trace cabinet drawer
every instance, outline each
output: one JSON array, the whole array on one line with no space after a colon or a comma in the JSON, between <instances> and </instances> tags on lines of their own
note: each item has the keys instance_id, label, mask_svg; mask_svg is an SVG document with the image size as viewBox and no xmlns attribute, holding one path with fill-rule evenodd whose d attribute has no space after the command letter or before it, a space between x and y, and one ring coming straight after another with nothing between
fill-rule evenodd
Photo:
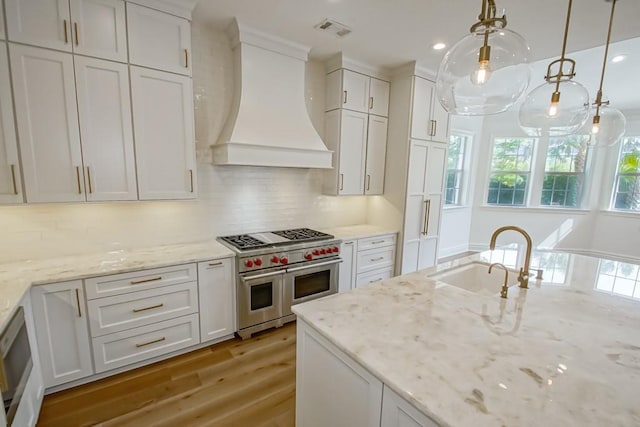
<instances>
[{"instance_id":1,"label":"cabinet drawer","mask_svg":"<svg viewBox=\"0 0 640 427\"><path fill-rule=\"evenodd\" d=\"M95 337L157 322L197 312L198 300L197 282L186 283L138 292L91 300L88 303L90 319L91 336Z\"/></svg>"},{"instance_id":2,"label":"cabinet drawer","mask_svg":"<svg viewBox=\"0 0 640 427\"><path fill-rule=\"evenodd\" d=\"M390 235L385 235L362 239L358 240L358 250L360 251L389 246L394 246L396 241L396 234L388 234Z\"/></svg>"},{"instance_id":3,"label":"cabinet drawer","mask_svg":"<svg viewBox=\"0 0 640 427\"><path fill-rule=\"evenodd\" d=\"M376 249L365 251L358 251L357 274L359 274L388 267L392 267L394 263L395 251L395 246Z\"/></svg>"},{"instance_id":4,"label":"cabinet drawer","mask_svg":"<svg viewBox=\"0 0 640 427\"><path fill-rule=\"evenodd\" d=\"M94 338L93 343L94 360L97 373L103 372L188 347L199 343L198 314L193 314L125 331Z\"/></svg>"},{"instance_id":5,"label":"cabinet drawer","mask_svg":"<svg viewBox=\"0 0 640 427\"><path fill-rule=\"evenodd\" d=\"M391 278L393 275L393 266L385 269L375 271L363 274L359 274L356 279L356 287L360 287L365 286L372 283L377 282Z\"/></svg>"},{"instance_id":6,"label":"cabinet drawer","mask_svg":"<svg viewBox=\"0 0 640 427\"><path fill-rule=\"evenodd\" d=\"M181 283L197 281L197 269L195 264L188 264L184 265L174 266L113 275L87 279L85 281L87 299L92 299L122 294Z\"/></svg>"}]
</instances>

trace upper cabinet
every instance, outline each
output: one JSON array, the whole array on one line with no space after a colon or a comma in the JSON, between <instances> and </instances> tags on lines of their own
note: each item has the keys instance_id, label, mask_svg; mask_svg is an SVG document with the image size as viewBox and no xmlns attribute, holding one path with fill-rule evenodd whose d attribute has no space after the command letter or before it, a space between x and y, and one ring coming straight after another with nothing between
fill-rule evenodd
<instances>
[{"instance_id":1,"label":"upper cabinet","mask_svg":"<svg viewBox=\"0 0 640 427\"><path fill-rule=\"evenodd\" d=\"M0 203L19 203L23 202L22 191L20 177L20 166L18 158L17 139L14 124L13 104L9 76L9 67L6 52L6 44L0 41L0 158Z\"/></svg>"},{"instance_id":2,"label":"upper cabinet","mask_svg":"<svg viewBox=\"0 0 640 427\"><path fill-rule=\"evenodd\" d=\"M130 67L135 141L139 195L141 200L162 199L186 199L195 197L196 191L195 156L192 82L188 77L137 67Z\"/></svg>"},{"instance_id":3,"label":"upper cabinet","mask_svg":"<svg viewBox=\"0 0 640 427\"><path fill-rule=\"evenodd\" d=\"M435 84L429 80L416 76L414 84L414 97L411 132L411 137L418 139L442 142L448 143L449 133L449 115L439 103L435 94Z\"/></svg>"},{"instance_id":4,"label":"upper cabinet","mask_svg":"<svg viewBox=\"0 0 640 427\"><path fill-rule=\"evenodd\" d=\"M6 0L8 40L32 45L124 62L127 60L125 9L124 0Z\"/></svg>"},{"instance_id":5,"label":"upper cabinet","mask_svg":"<svg viewBox=\"0 0 640 427\"><path fill-rule=\"evenodd\" d=\"M327 74L326 97L326 111L328 111L340 108L387 117L388 115L389 93L389 83L385 81L345 69L340 69Z\"/></svg>"},{"instance_id":6,"label":"upper cabinet","mask_svg":"<svg viewBox=\"0 0 640 427\"><path fill-rule=\"evenodd\" d=\"M190 24L187 20L151 9L133 4L127 2L127 23L129 42L129 51L131 64L187 75L191 75L191 45Z\"/></svg>"}]
</instances>

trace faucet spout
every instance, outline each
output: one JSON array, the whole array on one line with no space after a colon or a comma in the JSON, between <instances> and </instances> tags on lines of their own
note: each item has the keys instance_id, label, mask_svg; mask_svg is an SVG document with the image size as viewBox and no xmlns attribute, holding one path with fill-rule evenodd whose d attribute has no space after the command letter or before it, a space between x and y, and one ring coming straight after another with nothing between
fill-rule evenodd
<instances>
[{"instance_id":1,"label":"faucet spout","mask_svg":"<svg viewBox=\"0 0 640 427\"><path fill-rule=\"evenodd\" d=\"M522 227L512 226L504 226L499 228L494 231L491 237L489 246L491 250L495 249L497 237L502 233L506 231L514 231L520 233L525 238L527 246L525 255L524 266L520 270L518 277L518 279L521 288L528 288L529 273L532 248L533 245L531 237Z\"/></svg>"}]
</instances>

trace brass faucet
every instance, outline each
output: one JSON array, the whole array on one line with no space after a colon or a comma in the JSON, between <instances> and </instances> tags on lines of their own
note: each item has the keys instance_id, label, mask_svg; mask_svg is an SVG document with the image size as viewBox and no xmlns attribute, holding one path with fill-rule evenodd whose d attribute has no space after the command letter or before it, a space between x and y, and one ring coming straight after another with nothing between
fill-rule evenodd
<instances>
[{"instance_id":1,"label":"brass faucet","mask_svg":"<svg viewBox=\"0 0 640 427\"><path fill-rule=\"evenodd\" d=\"M503 269L504 269L505 273L504 281L500 294L501 298L507 298L508 286L508 271L507 267L500 263L494 263L489 266L489 268L488 273L491 274L493 267L499 267Z\"/></svg>"},{"instance_id":2,"label":"brass faucet","mask_svg":"<svg viewBox=\"0 0 640 427\"><path fill-rule=\"evenodd\" d=\"M524 265L519 272L518 279L521 288L528 288L530 259L532 250L532 240L530 235L522 228L515 226L504 226L495 230L491 236L490 245L490 250L494 250L496 245L496 240L499 234L507 230L515 231L523 235L527 244L525 256Z\"/></svg>"}]
</instances>

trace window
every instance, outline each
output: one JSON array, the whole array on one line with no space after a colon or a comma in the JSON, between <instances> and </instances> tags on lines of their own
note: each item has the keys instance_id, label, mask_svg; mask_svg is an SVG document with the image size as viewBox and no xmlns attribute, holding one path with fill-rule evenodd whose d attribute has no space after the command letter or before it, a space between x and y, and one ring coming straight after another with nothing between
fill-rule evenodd
<instances>
[{"instance_id":1,"label":"window","mask_svg":"<svg viewBox=\"0 0 640 427\"><path fill-rule=\"evenodd\" d=\"M465 160L465 156L468 148L470 137L464 135L452 134L450 138L448 156L445 196L445 205L462 205L461 198L462 194L463 176Z\"/></svg>"},{"instance_id":2,"label":"window","mask_svg":"<svg viewBox=\"0 0 640 427\"><path fill-rule=\"evenodd\" d=\"M585 172L587 157L587 139L577 136L569 136L571 137L550 139L548 145L545 168L545 173L543 181L540 204L546 206L576 207L580 205L585 178Z\"/></svg>"},{"instance_id":3,"label":"window","mask_svg":"<svg viewBox=\"0 0 640 427\"><path fill-rule=\"evenodd\" d=\"M621 262L606 260L602 260L599 266L599 270L595 288L596 290L612 294L625 296L640 300L640 270L637 265Z\"/></svg>"},{"instance_id":4,"label":"window","mask_svg":"<svg viewBox=\"0 0 640 427\"><path fill-rule=\"evenodd\" d=\"M530 280L534 279L536 270L540 269L543 270L543 277L542 282L545 284L566 285L567 279L567 275L569 271L569 266L571 259L571 255L567 253L553 253L537 251L533 251L530 267L533 275Z\"/></svg>"},{"instance_id":5,"label":"window","mask_svg":"<svg viewBox=\"0 0 640 427\"><path fill-rule=\"evenodd\" d=\"M613 204L613 208L617 209L635 211L640 211L640 137L627 137L622 140L614 191Z\"/></svg>"},{"instance_id":6,"label":"window","mask_svg":"<svg viewBox=\"0 0 640 427\"><path fill-rule=\"evenodd\" d=\"M515 268L518 264L518 260L520 252L518 244L513 243L508 245L507 245L491 251L485 251L480 254L480 258L484 261L490 263L495 263L497 262L502 264L509 268Z\"/></svg>"},{"instance_id":7,"label":"window","mask_svg":"<svg viewBox=\"0 0 640 427\"><path fill-rule=\"evenodd\" d=\"M491 165L491 172L487 198L487 204L502 205L521 206L525 205L530 176L532 156L535 139L531 138L500 138L494 140L494 147Z\"/></svg>"}]
</instances>

